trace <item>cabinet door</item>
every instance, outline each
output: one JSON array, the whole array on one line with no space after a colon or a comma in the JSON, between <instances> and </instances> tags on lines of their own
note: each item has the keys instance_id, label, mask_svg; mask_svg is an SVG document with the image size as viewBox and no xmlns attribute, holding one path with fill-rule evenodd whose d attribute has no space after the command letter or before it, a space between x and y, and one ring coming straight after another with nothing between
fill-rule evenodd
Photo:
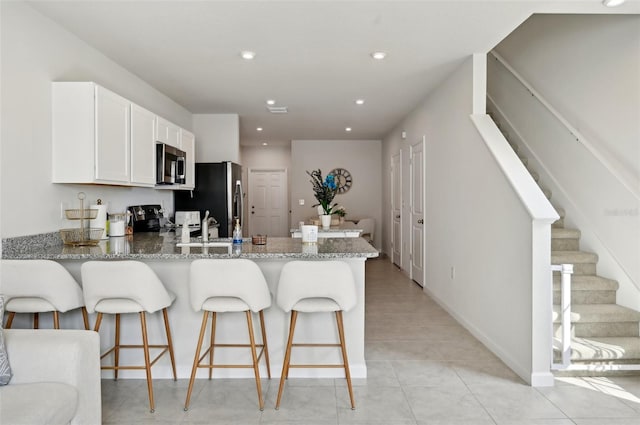
<instances>
[{"instance_id":1,"label":"cabinet door","mask_svg":"<svg viewBox=\"0 0 640 425\"><path fill-rule=\"evenodd\" d=\"M194 189L195 185L195 136L191 133L183 129L180 129L181 149L185 152L186 156L186 180L185 184L181 185L181 189Z\"/></svg>"},{"instance_id":2,"label":"cabinet door","mask_svg":"<svg viewBox=\"0 0 640 425\"><path fill-rule=\"evenodd\" d=\"M130 147L129 121L130 113L130 102L122 97L96 85L96 107L95 172L95 178L102 181L124 183L129 183L130 171L129 151Z\"/></svg>"},{"instance_id":3,"label":"cabinet door","mask_svg":"<svg viewBox=\"0 0 640 425\"><path fill-rule=\"evenodd\" d=\"M181 145L180 136L180 131L181 129L177 126L173 124L169 123L169 125L167 129L167 136L168 134L167 143L168 145L173 146L179 149L182 149Z\"/></svg>"},{"instance_id":4,"label":"cabinet door","mask_svg":"<svg viewBox=\"0 0 640 425\"><path fill-rule=\"evenodd\" d=\"M155 150L156 140L155 136L156 120L156 115L138 105L132 104L131 107L131 183L137 185L147 185L152 186L156 184L155 166Z\"/></svg>"},{"instance_id":5,"label":"cabinet door","mask_svg":"<svg viewBox=\"0 0 640 425\"><path fill-rule=\"evenodd\" d=\"M158 116L156 118L156 140L159 142L163 143L167 143L168 139L168 128L169 122Z\"/></svg>"},{"instance_id":6,"label":"cabinet door","mask_svg":"<svg viewBox=\"0 0 640 425\"><path fill-rule=\"evenodd\" d=\"M180 149L180 128L176 125L172 123L161 117L157 117L157 125L156 123L157 131L157 141L167 144L176 148Z\"/></svg>"}]
</instances>

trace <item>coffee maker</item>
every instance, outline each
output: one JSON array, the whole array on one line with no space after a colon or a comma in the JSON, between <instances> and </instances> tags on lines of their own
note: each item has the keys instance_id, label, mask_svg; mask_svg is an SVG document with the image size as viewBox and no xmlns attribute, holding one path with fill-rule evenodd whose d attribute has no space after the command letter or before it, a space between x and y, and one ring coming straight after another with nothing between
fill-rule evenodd
<instances>
[{"instance_id":1,"label":"coffee maker","mask_svg":"<svg viewBox=\"0 0 640 425\"><path fill-rule=\"evenodd\" d=\"M148 205L144 205L130 206L126 209L131 213L132 223L134 233L139 232L155 232L159 231L164 223L165 219L163 215L164 211L161 205L153 204Z\"/></svg>"}]
</instances>

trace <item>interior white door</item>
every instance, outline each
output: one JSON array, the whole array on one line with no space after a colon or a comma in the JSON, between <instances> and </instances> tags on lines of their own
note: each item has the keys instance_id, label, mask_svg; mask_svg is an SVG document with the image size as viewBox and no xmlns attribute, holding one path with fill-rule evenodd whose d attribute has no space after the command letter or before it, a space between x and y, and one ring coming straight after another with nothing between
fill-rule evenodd
<instances>
[{"instance_id":1,"label":"interior white door","mask_svg":"<svg viewBox=\"0 0 640 425\"><path fill-rule=\"evenodd\" d=\"M410 163L411 169L411 278L420 285L424 287L424 211L425 207L424 202L424 180L425 176L424 169L424 155L425 135L422 140L416 143L411 146L411 159Z\"/></svg>"},{"instance_id":2,"label":"interior white door","mask_svg":"<svg viewBox=\"0 0 640 425\"><path fill-rule=\"evenodd\" d=\"M409 277L411 277L411 188L411 151L410 146L400 151L400 155L401 171L400 176L401 180L400 184L401 192L401 238L402 242L401 255L401 270Z\"/></svg>"},{"instance_id":3,"label":"interior white door","mask_svg":"<svg viewBox=\"0 0 640 425\"><path fill-rule=\"evenodd\" d=\"M402 247L401 230L401 170L400 153L392 156L391 161L391 224L392 262L401 267L401 251Z\"/></svg>"},{"instance_id":4,"label":"interior white door","mask_svg":"<svg viewBox=\"0 0 640 425\"><path fill-rule=\"evenodd\" d=\"M288 220L287 186L287 169L250 169L248 174L249 184L249 191L248 195L249 205L249 235L266 235L275 237L279 236L284 237L289 236Z\"/></svg>"}]
</instances>

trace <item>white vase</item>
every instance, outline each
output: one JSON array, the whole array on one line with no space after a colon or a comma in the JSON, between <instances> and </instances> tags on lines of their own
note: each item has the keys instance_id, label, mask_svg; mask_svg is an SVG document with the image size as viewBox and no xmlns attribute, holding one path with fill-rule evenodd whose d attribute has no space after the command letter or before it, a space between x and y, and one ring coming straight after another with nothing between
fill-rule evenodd
<instances>
[{"instance_id":1,"label":"white vase","mask_svg":"<svg viewBox=\"0 0 640 425\"><path fill-rule=\"evenodd\" d=\"M322 225L322 228L325 230L329 229L331 224L331 220L332 216L327 214L320 216Z\"/></svg>"}]
</instances>

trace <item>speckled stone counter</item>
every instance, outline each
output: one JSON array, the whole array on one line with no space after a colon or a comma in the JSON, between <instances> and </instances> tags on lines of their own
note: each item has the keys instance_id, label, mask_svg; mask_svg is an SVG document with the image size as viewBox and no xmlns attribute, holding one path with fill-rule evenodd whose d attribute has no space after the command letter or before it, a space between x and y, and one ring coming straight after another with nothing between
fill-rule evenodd
<instances>
[{"instance_id":1,"label":"speckled stone counter","mask_svg":"<svg viewBox=\"0 0 640 425\"><path fill-rule=\"evenodd\" d=\"M281 269L287 262L299 260L327 261L338 260L349 265L356 285L357 305L343 315L351 375L355 378L367 378L367 369L364 354L364 311L365 261L379 255L377 251L362 238L321 239L314 245L303 245L301 239L283 238L269 238L266 245L253 245L246 239L239 251L228 253L226 248L191 248L187 250L176 246L176 238L173 232L134 234L132 238L112 238L94 247L69 247L63 246L57 233L8 239L3 240L3 259L50 259L59 262L82 284L81 268L83 263L90 260L140 260L149 265L161 280L167 289L176 295L176 299L169 309L169 317L173 340L178 378L189 378L203 313L193 311L189 299L189 271L192 260L203 258L248 258L258 264L273 295L272 305L265 312L272 377L280 376L290 316L280 309L274 301ZM335 343L338 339L334 317L329 313L301 314L296 327L296 340ZM216 327L216 339L222 343L242 343L248 336L243 313L223 313L218 320ZM340 350L314 349L301 350L295 354L298 363L341 363ZM137 345L140 340L139 318L133 314L121 316L121 339ZM341 369L325 368L321 369L292 369L289 377L339 378L345 376ZM249 350L216 349L216 358L222 363L251 363ZM149 314L147 320L150 343L164 343L162 315ZM112 346L115 331L112 319L104 318L100 329L102 351ZM253 376L251 369L216 369L214 378L249 378ZM74 311L61 315L61 327L82 329L82 316ZM171 379L171 369L165 355L153 369L154 379ZM121 364L139 364L139 354L134 350L126 350L120 354ZM145 379L144 371L122 370L118 378ZM31 326L29 315L17 315L13 327L22 328ZM40 327L52 327L50 315L41 314ZM112 379L112 371L103 371L103 378ZM262 376L266 376L266 369L261 361ZM96 317L91 314L92 327Z\"/></svg>"},{"instance_id":2,"label":"speckled stone counter","mask_svg":"<svg viewBox=\"0 0 640 425\"><path fill-rule=\"evenodd\" d=\"M138 233L128 237L111 238L100 242L97 246L83 247L64 246L53 234L3 240L2 258L12 259L91 260L124 259L151 260L157 259L168 260L174 259L178 260L204 258L238 258L261 259L275 258L324 259L357 258L373 258L378 256L378 251L361 238L323 238L313 245L302 244L301 239L285 238L267 238L267 245L253 245L248 238L239 249L235 247L230 254L225 247L179 247L175 244L179 242L174 232ZM215 241L229 241L229 239L215 239ZM192 238L193 242L199 241Z\"/></svg>"}]
</instances>

